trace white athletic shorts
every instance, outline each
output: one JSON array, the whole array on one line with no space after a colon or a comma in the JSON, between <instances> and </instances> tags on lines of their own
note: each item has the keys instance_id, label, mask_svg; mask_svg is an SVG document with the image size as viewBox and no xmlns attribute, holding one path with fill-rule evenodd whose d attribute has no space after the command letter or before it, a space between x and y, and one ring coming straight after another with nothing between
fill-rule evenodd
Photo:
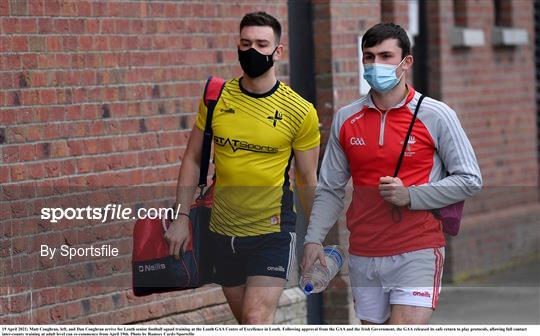
<instances>
[{"instance_id":1,"label":"white athletic shorts","mask_svg":"<svg viewBox=\"0 0 540 336\"><path fill-rule=\"evenodd\" d=\"M390 317L391 305L397 304L423 307L436 308L441 287L445 251L444 246L440 248L432 248L409 252L393 256L381 257L366 257L350 255L349 260L349 273L355 310L357 318L374 323L383 323Z\"/></svg>"}]
</instances>

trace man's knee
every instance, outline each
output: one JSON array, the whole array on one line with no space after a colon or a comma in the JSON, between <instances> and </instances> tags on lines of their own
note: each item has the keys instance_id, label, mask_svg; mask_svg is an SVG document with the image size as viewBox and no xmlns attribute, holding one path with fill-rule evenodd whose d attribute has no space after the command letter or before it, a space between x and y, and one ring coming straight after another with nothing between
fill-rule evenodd
<instances>
[{"instance_id":1,"label":"man's knee","mask_svg":"<svg viewBox=\"0 0 540 336\"><path fill-rule=\"evenodd\" d=\"M247 311L244 312L242 318L242 324L272 324L273 322L273 314L270 310L262 309L258 308L260 309L251 309Z\"/></svg>"},{"instance_id":2,"label":"man's knee","mask_svg":"<svg viewBox=\"0 0 540 336\"><path fill-rule=\"evenodd\" d=\"M406 314L395 314L389 319L388 323L392 325L412 325L410 324L420 325L427 324L428 320L424 321L424 319L418 319L420 318L414 316L410 316Z\"/></svg>"},{"instance_id":3,"label":"man's knee","mask_svg":"<svg viewBox=\"0 0 540 336\"><path fill-rule=\"evenodd\" d=\"M390 318L387 319L387 320L381 323L377 323L365 320L360 320L362 326L363 325L376 325L389 324Z\"/></svg>"},{"instance_id":4,"label":"man's knee","mask_svg":"<svg viewBox=\"0 0 540 336\"><path fill-rule=\"evenodd\" d=\"M393 306L390 319L388 324L415 324L420 325L427 324L431 317L433 311L431 308L421 307L407 306L397 305Z\"/></svg>"}]
</instances>

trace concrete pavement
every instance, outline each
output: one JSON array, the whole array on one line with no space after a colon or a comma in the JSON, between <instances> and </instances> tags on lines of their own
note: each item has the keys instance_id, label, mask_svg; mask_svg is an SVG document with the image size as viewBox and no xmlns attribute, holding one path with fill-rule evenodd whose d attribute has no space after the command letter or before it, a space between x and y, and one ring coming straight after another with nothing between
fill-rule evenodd
<instances>
[{"instance_id":1,"label":"concrete pavement","mask_svg":"<svg viewBox=\"0 0 540 336\"><path fill-rule=\"evenodd\" d=\"M515 324L540 324L540 260L508 270L480 278L474 279L458 285L444 286L440 295L439 306L433 315L430 324L457 324L461 325L482 324L500 324L504 325Z\"/></svg>"}]
</instances>

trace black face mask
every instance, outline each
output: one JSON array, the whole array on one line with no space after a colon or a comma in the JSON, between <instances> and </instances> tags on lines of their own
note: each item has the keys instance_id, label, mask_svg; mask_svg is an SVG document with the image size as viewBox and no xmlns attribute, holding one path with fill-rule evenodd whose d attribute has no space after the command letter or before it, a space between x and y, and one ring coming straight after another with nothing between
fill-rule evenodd
<instances>
[{"instance_id":1,"label":"black face mask","mask_svg":"<svg viewBox=\"0 0 540 336\"><path fill-rule=\"evenodd\" d=\"M241 66L246 75L251 78L255 78L260 76L266 72L274 65L273 56L277 48L269 55L264 55L259 52L253 48L243 51L238 48L238 58Z\"/></svg>"}]
</instances>

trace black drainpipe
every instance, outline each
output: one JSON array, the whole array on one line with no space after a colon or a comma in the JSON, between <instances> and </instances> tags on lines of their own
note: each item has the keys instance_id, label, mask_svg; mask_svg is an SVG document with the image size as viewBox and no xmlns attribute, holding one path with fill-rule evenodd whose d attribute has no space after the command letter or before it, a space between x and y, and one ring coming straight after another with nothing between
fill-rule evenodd
<instances>
[{"instance_id":1,"label":"black drainpipe","mask_svg":"<svg viewBox=\"0 0 540 336\"><path fill-rule=\"evenodd\" d=\"M290 58L289 65L290 86L304 98L316 106L315 70L314 69L314 42L312 24L313 24L312 13L312 4L310 0L288 0L289 46L288 44ZM307 297L307 320L308 324L323 324L323 302L321 294L312 294ZM307 225L302 220L304 216L298 210L298 219L296 228L297 238L297 256L301 257L303 250L303 243ZM300 206L295 208L301 210Z\"/></svg>"}]
</instances>

